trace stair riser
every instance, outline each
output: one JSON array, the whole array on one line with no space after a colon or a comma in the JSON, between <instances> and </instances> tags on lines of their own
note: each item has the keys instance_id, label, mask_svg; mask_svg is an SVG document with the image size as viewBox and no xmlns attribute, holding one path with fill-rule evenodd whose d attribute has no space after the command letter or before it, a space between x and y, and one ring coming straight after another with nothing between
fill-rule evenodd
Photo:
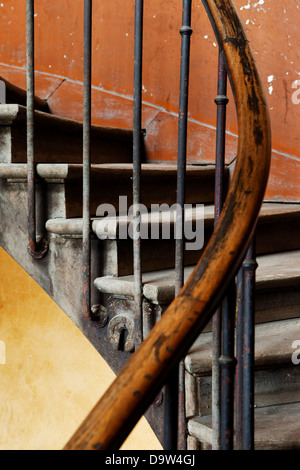
<instances>
[{"instance_id":1,"label":"stair riser","mask_svg":"<svg viewBox=\"0 0 300 470\"><path fill-rule=\"evenodd\" d=\"M173 238L170 240L142 240L142 254L143 272L148 272L154 270L166 269L174 267L175 253L175 242ZM300 225L293 230L293 226L282 227L279 221L273 231L278 231L279 235L274 238L267 241L260 238L263 231L263 227L261 227L257 234L257 255L283 251L286 249L291 250L291 245L288 239L285 244L284 230L291 231L293 238L293 249L300 249L300 239L298 235L300 232ZM119 265L119 276L124 276L133 274L133 260L132 241L130 238L127 240L119 240L116 244L119 260L127 260ZM195 265L199 260L203 250L189 250L185 252L185 265ZM206 222L204 228L204 248L212 235L212 222ZM154 260L153 255L154 251L156 255Z\"/></svg>"},{"instance_id":2,"label":"stair riser","mask_svg":"<svg viewBox=\"0 0 300 470\"><path fill-rule=\"evenodd\" d=\"M83 143L82 124L74 121L62 119L50 114L42 113L36 113L35 118L35 162L40 163L82 163L82 151ZM7 106L7 114L3 116L4 108L0 106L0 137L1 147L0 162L5 163L26 163L27 159L26 145L26 108L13 106L11 107ZM124 131L116 129L108 129L98 128L93 126L91 132L91 159L92 163L128 163L132 162L132 133L128 131Z\"/></svg>"},{"instance_id":3,"label":"stair riser","mask_svg":"<svg viewBox=\"0 0 300 470\"><path fill-rule=\"evenodd\" d=\"M296 280L299 285L299 280L293 278L290 288L286 287L280 288L277 286L274 290L257 287L255 299L255 306L256 310L255 319L255 324L270 324L275 321L286 320L298 318L300 307L300 290L295 283ZM106 276L118 277L122 273L125 275L130 273L129 265L132 263L132 244L128 245L128 250L122 255L119 254L120 246L123 242L110 241L102 242L105 247L102 268ZM120 280L119 283L113 282L101 281L97 286L102 293L109 294L117 304L120 300L120 296L130 299L133 299L133 283L129 280L124 281ZM144 287L144 294L150 306L159 306L163 312L168 308L170 300L171 291L175 289L173 282L170 286L166 284L159 289ZM188 368L194 375L210 375L211 371L211 361L204 361L192 360L193 356L189 356L189 362ZM172 252L165 249L163 243L159 242L155 253L159 254L158 260L165 262L167 258ZM149 258L150 271L157 266L155 257ZM209 333L212 331L212 322L210 321L202 332ZM143 254L143 262L147 261L146 255L150 250ZM168 298L168 303L163 299ZM161 246L162 251L158 250Z\"/></svg>"},{"instance_id":4,"label":"stair riser","mask_svg":"<svg viewBox=\"0 0 300 470\"><path fill-rule=\"evenodd\" d=\"M291 364L275 369L261 370L257 370L255 374L255 406L258 408L268 406L292 403L299 401L300 379L300 366L293 366L292 361ZM187 412L189 417L196 416L207 416L211 415L211 377L194 377L187 373L186 388Z\"/></svg>"},{"instance_id":5,"label":"stair riser","mask_svg":"<svg viewBox=\"0 0 300 470\"><path fill-rule=\"evenodd\" d=\"M297 286L293 288L293 287L264 292L260 291L257 292L255 301L256 309L255 319L256 317L256 323L262 323L295 318L299 317L300 305L300 291L299 286Z\"/></svg>"},{"instance_id":6,"label":"stair riser","mask_svg":"<svg viewBox=\"0 0 300 470\"><path fill-rule=\"evenodd\" d=\"M274 321L284 320L296 318L299 316L300 304L300 291L284 289L284 290L276 292L257 292L255 302L256 308L255 323L258 324ZM116 253L116 241L111 241L106 243L111 245L106 250L106 256L103 258L102 271L104 271L106 276L118 276L117 272L121 268L124 262L124 268L126 268L126 259L123 259L121 266ZM149 302L149 305L153 304L154 306L159 305L162 311L166 310L169 304L166 304L158 302ZM207 333L212 331L212 322L210 321L202 332ZM124 291L122 295L128 298L132 298L132 293L128 286L128 291ZM110 294L118 303L119 300L119 295ZM193 373L197 373L197 371L193 369ZM209 374L209 370L205 372ZM130 289L133 287L130 284ZM274 301L277 304L274 306Z\"/></svg>"},{"instance_id":7,"label":"stair riser","mask_svg":"<svg viewBox=\"0 0 300 470\"><path fill-rule=\"evenodd\" d=\"M46 219L82 217L82 181L78 179L69 181L55 179L51 182L47 181L44 185L46 208L45 215ZM271 223L262 221L258 224L257 233L257 255L300 248L300 217L298 217L299 222L290 214L282 216ZM132 203L132 182L130 178L122 178L118 181L100 180L91 182L91 215L95 215L100 204L112 204L118 211L119 203L119 194L127 195L127 204L128 210ZM175 238L171 236L171 240L142 240L142 248L143 254L142 259L144 272L174 267L175 251ZM158 180L158 184L162 186L166 184L167 195L164 191L159 194L152 178L146 178L144 186L144 198L143 202L148 208L153 204L160 204L164 203L170 206L175 203L175 181L169 180L168 185L164 179ZM132 241L129 235L127 240L119 240L117 244L117 256L119 260L127 260L120 264L117 275L121 276L133 274L133 260ZM197 178L192 177L188 186L187 203L197 200L198 188ZM186 254L185 265L192 265L197 263L201 254L199 250L187 250ZM209 218L204 225L204 247L210 239L213 229L213 221ZM27 192L26 184L21 185L16 178L15 183L11 182L6 186L7 190L16 192L21 191ZM201 195L203 199L201 203L206 203L214 194L205 191ZM112 187L118 187L118 194L114 197L110 196ZM150 227L148 233L150 238L151 234ZM154 260L153 252L157 253Z\"/></svg>"},{"instance_id":8,"label":"stair riser","mask_svg":"<svg viewBox=\"0 0 300 470\"><path fill-rule=\"evenodd\" d=\"M131 176L126 177L121 175L118 178L102 179L91 181L91 195L90 204L91 215L97 215L98 207L102 204L112 204L117 214L119 209L119 196L123 196L127 197L127 204L128 210L133 203L132 194L132 180ZM141 185L142 189L141 204L150 209L153 204L166 204L171 207L176 201L176 174L173 175L160 175L148 177L141 177L142 182ZM191 178L187 177L186 204L198 203L200 204L212 202L214 196L211 181L203 188L203 181L194 177ZM66 202L66 211L67 217L77 217L82 216L82 209L81 194L82 183L79 179L79 181L66 184L65 194ZM117 188L116 192L112 191L112 188ZM202 185L200 192L199 185Z\"/></svg>"},{"instance_id":9,"label":"stair riser","mask_svg":"<svg viewBox=\"0 0 300 470\"><path fill-rule=\"evenodd\" d=\"M165 269L174 268L175 250L175 242L172 238L171 240L142 240L142 268L143 272L155 271ZM103 247L114 245L116 258L120 260L118 268L114 271L114 275L119 276L133 275L133 243L130 238L127 240L114 241L116 240L103 241ZM258 310L269 308L269 312L265 316L266 320L263 319L259 321L268 321L268 319L281 318L281 315L275 310L281 310L283 305L287 304L287 310L291 310L285 318L292 318L299 304L298 296L294 295L290 300L279 297L279 304L277 303L275 309L272 314L271 306L269 307L271 296L266 293L260 293L257 298ZM197 264L203 250L195 251L189 250L185 252L185 265L188 266ZM205 229L204 234L205 245L209 238ZM155 258L153 255L155 252Z\"/></svg>"}]
</instances>

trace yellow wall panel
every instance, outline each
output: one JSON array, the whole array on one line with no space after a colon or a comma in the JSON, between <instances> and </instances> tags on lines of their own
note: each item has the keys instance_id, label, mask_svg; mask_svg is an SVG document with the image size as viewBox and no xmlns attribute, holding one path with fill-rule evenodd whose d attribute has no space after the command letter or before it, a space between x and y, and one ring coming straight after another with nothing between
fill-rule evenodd
<instances>
[{"instance_id":1,"label":"yellow wall panel","mask_svg":"<svg viewBox=\"0 0 300 470\"><path fill-rule=\"evenodd\" d=\"M62 448L116 376L95 349L66 315L38 285L4 250L0 248L0 428L0 450L58 450ZM146 420L142 418L123 446L123 450L160 450L161 446Z\"/></svg>"}]
</instances>

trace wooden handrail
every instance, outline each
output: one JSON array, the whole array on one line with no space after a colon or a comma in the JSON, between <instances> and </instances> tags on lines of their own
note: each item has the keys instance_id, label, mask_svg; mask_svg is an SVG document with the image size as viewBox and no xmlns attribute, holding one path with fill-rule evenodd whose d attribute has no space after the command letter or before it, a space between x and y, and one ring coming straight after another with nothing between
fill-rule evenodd
<instances>
[{"instance_id":1,"label":"wooden handrail","mask_svg":"<svg viewBox=\"0 0 300 470\"><path fill-rule=\"evenodd\" d=\"M184 356L210 319L223 298L230 281L237 272L254 231L267 184L270 164L271 146L271 137L269 117L265 95L244 29L232 0L202 0L214 29L219 45L226 57L228 70L235 98L238 118L239 133L238 154L233 178L220 219L205 251L187 283L156 325L122 370L108 390L66 445L64 450L91 450L118 449L166 381L171 370Z\"/></svg>"}]
</instances>

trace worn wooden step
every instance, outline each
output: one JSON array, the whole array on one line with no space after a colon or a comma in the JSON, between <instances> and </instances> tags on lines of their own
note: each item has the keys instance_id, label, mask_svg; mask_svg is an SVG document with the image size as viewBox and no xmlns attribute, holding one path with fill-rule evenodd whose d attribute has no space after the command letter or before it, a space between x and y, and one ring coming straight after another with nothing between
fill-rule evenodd
<instances>
[{"instance_id":1,"label":"worn wooden step","mask_svg":"<svg viewBox=\"0 0 300 470\"><path fill-rule=\"evenodd\" d=\"M255 407L262 407L297 402L300 398L300 369L299 365L294 365L291 360L290 364L286 364L270 369L257 369L255 372ZM209 416L212 412L212 380L211 376L201 376L203 377L193 376L186 371L186 379L185 383L186 389L186 417L201 416ZM297 349L293 350L297 353Z\"/></svg>"},{"instance_id":2,"label":"worn wooden step","mask_svg":"<svg viewBox=\"0 0 300 470\"><path fill-rule=\"evenodd\" d=\"M41 111L35 111L35 158L37 163L82 163L82 153L83 127L81 123L63 118ZM0 108L0 140L1 144L0 157L0 162L9 163L26 163L26 107L16 104L2 104ZM132 143L133 135L132 131L95 126L91 128L91 159L93 163L121 162L132 162Z\"/></svg>"},{"instance_id":3,"label":"worn wooden step","mask_svg":"<svg viewBox=\"0 0 300 470\"><path fill-rule=\"evenodd\" d=\"M300 370L297 363L299 355L297 347L300 336L299 303L298 310L294 313L299 317L275 321L276 317L270 318L268 323L257 324L255 328L255 407L261 407L295 402L300 400ZM186 391L189 403L190 415L208 416L211 412L211 402L212 380L211 376L212 360L212 333L203 333L195 342L185 359L187 379L186 384ZM278 270L278 276L274 273L268 275L262 282L261 289L267 288L269 290L274 279L273 290L279 289L281 280L283 289L289 276L294 289L299 290L295 285L296 279L291 265L291 270L287 269L286 277ZM290 293L282 291L288 301ZM272 288L269 292L272 300ZM262 313L256 311L256 317Z\"/></svg>"},{"instance_id":4,"label":"worn wooden step","mask_svg":"<svg viewBox=\"0 0 300 470\"><path fill-rule=\"evenodd\" d=\"M300 416L300 402L260 408L256 408L255 413L255 450L300 450L300 428L299 424ZM207 444L212 444L211 416L206 417L197 417L188 421L188 431L190 435Z\"/></svg>"},{"instance_id":5,"label":"worn wooden step","mask_svg":"<svg viewBox=\"0 0 300 470\"><path fill-rule=\"evenodd\" d=\"M300 318L293 318L284 320L274 321L266 323L257 324L255 332L255 365L257 369L269 369L279 366L292 364L292 356L295 351L293 347L294 342L300 340ZM188 372L195 376L206 376L211 375L211 371L212 351L211 346L212 334L208 332L199 336L187 355L185 359L185 365Z\"/></svg>"},{"instance_id":6,"label":"worn wooden step","mask_svg":"<svg viewBox=\"0 0 300 470\"><path fill-rule=\"evenodd\" d=\"M90 204L91 214L96 215L99 204L110 204L119 213L119 196L126 197L126 207L128 211L132 203L132 182L133 166L129 163L112 163L110 164L92 164L91 169L91 197ZM82 216L82 164L37 164L37 173L44 181L51 184L50 192L60 206L60 210L56 210L56 217L62 217L69 218ZM147 207L153 204L166 204L170 206L176 202L177 165L143 164L141 175L142 194L141 203ZM214 198L214 185L215 171L213 166L191 166L187 167L186 185L187 183L186 198L186 203L203 203L212 202ZM0 169L0 177L13 181L15 173L15 180L20 181L22 173L26 181L26 164L21 165L1 164ZM226 173L229 178L228 169Z\"/></svg>"},{"instance_id":7,"label":"worn wooden step","mask_svg":"<svg viewBox=\"0 0 300 470\"><path fill-rule=\"evenodd\" d=\"M257 260L258 264L258 268L256 272L256 322L260 323L283 319L294 318L299 316L300 306L300 250L294 250L289 252L283 252L266 255L258 256ZM175 276L174 269L169 269L145 273L143 275L143 296L151 303L166 306L174 299L175 293ZM128 276L114 277L103 277L95 280L96 287L104 294L129 297L133 296L134 288L133 275ZM187 266L185 269L185 280L187 280L193 271L193 266ZM211 323L207 326L206 331L211 331Z\"/></svg>"},{"instance_id":8,"label":"worn wooden step","mask_svg":"<svg viewBox=\"0 0 300 470\"><path fill-rule=\"evenodd\" d=\"M142 214L141 232L149 236L142 239L142 264L144 272L148 272L173 268L169 271L153 273L153 277L147 278L147 283L157 278L166 280L162 289L166 290L166 285L174 284L174 274L173 270L175 257L174 227L175 213L170 211L160 213ZM298 236L300 228L300 204L286 204L264 203L262 207L258 223L257 234L257 250L258 254L277 252L288 250L295 250L300 248L300 240ZM114 250L115 268L111 274L118 277L133 274L133 264L132 241L130 237L120 240L120 231L128 228L132 222L132 217L119 216L115 218L93 218L93 231L96 236L108 239L102 242L104 246L109 245L109 250ZM48 220L46 226L50 232L60 236L68 237L82 237L82 219L76 218L70 219L58 218L54 220ZM205 203L204 210L204 247L208 241L212 233L214 222L214 206ZM186 209L186 221L195 231L199 218L203 218L203 213L197 216L194 208ZM187 266L197 263L201 254L201 250L185 250L185 262ZM160 239L151 239L151 222L159 225ZM122 281L131 283L132 279L116 279L111 285L113 290ZM170 226L170 239L162 238L163 228ZM173 299L174 291L172 285L168 291L170 295L164 301L168 302ZM156 256L152 257L155 251ZM187 277L189 272L187 267Z\"/></svg>"},{"instance_id":9,"label":"worn wooden step","mask_svg":"<svg viewBox=\"0 0 300 470\"><path fill-rule=\"evenodd\" d=\"M275 246L275 251L282 251L288 247L292 249L298 248L297 243L297 237L288 236L291 232L293 236L300 225L300 204L276 203L271 203L265 202L262 206L258 222L257 233L258 253L269 252L270 240ZM119 216L114 220L107 216L105 220L93 218L93 229L95 233L105 235L111 239L118 239L120 231L126 226L128 227L132 222L132 216ZM161 227L170 223L173 228L176 217L175 210L165 211L149 213L141 215L141 230L150 234L151 224L157 224ZM82 234L82 226L78 220L63 220L57 221L57 230L59 234L70 236L78 236ZM214 206L209 204L205 204L204 211L204 224L210 234L212 230L214 221ZM192 223L194 228L197 221L202 218L202 212L197 212L195 208L188 208L185 212L185 218L188 223ZM289 242L285 243L282 239L282 231L276 238L273 233L274 229L278 230L281 226L285 231ZM5 174L5 170L0 167L0 176Z\"/></svg>"}]
</instances>

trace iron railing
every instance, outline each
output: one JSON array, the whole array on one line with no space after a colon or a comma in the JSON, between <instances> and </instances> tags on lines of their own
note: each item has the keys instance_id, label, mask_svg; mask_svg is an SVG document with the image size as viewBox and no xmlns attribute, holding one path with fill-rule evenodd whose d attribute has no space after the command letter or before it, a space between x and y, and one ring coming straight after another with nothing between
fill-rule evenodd
<instances>
[{"instance_id":1,"label":"iron railing","mask_svg":"<svg viewBox=\"0 0 300 470\"><path fill-rule=\"evenodd\" d=\"M140 225L142 135L143 0L135 0L135 13L133 161L134 245L134 290L135 352L112 386L67 445L66 449L97 449L118 448L162 386L166 386L165 449L186 449L186 433L184 367L183 360L185 354L213 315L213 407L213 449L232 449L234 445L234 375L237 362L236 411L237 449L254 449L254 294L256 269L254 231L268 177L270 158L270 136L269 119L263 90L241 21L231 0L203 0L219 44L218 88L216 102L217 106L215 212L215 231L202 257L188 283L184 287L184 224L185 178L187 153L188 100L192 10L192 0L183 0L180 90L178 142L177 197L175 274L176 298L144 341L142 319L142 270ZM83 313L94 321L97 313L91 305L91 224L90 206L92 43L92 0L84 0L84 87L83 132ZM36 242L36 223L34 138L34 0L27 0L27 107L28 223L30 252L34 258L42 258L48 249ZM227 73L229 74L236 98L239 127L239 149L234 176L224 204L225 187L224 182L227 90ZM236 289L238 298L237 335L237 353L235 358L235 329ZM240 267L238 282L234 281ZM246 69L247 81L243 80ZM174 393L174 382L178 388Z\"/></svg>"},{"instance_id":2,"label":"iron railing","mask_svg":"<svg viewBox=\"0 0 300 470\"><path fill-rule=\"evenodd\" d=\"M137 349L143 339L142 306L142 277L141 254L141 235L140 231L141 223L141 214L139 209L141 202L141 174L142 152L142 80L143 50L143 24L144 0L136 0L135 5L135 30L134 53L134 111L133 134L133 204L134 208L133 235L134 278L134 312L135 334L135 347Z\"/></svg>"},{"instance_id":3,"label":"iron railing","mask_svg":"<svg viewBox=\"0 0 300 470\"><path fill-rule=\"evenodd\" d=\"M90 202L90 183L91 161L91 91L92 69L92 0L86 0L84 3L84 50L83 105L83 232L82 236L83 278L83 290L82 294L83 300L83 310L84 314L87 318L94 319L95 312L92 314L91 297L91 225Z\"/></svg>"},{"instance_id":4,"label":"iron railing","mask_svg":"<svg viewBox=\"0 0 300 470\"><path fill-rule=\"evenodd\" d=\"M34 0L27 0L26 7L26 48L27 70L27 156L27 176L28 198L28 251L34 259L41 259L45 257L48 251L48 244L43 240L37 241L36 199L36 181L37 177L36 173L34 141L35 131L35 118L34 114L35 102L35 88L34 71L35 67L34 28Z\"/></svg>"},{"instance_id":5,"label":"iron railing","mask_svg":"<svg viewBox=\"0 0 300 470\"><path fill-rule=\"evenodd\" d=\"M226 122L226 108L228 103L227 92L227 70L223 51L219 49L218 62L218 74L217 95L215 102L217 106L216 139L215 181L215 210L214 225L216 226L219 220L223 206L225 193L224 180L225 154ZM219 360L221 356L222 346L221 334L222 332L222 309L220 305L213 318L212 337L212 421L213 437L212 448L215 450L219 449L221 440L221 429L220 425L221 419L220 415L221 395L220 367Z\"/></svg>"}]
</instances>

